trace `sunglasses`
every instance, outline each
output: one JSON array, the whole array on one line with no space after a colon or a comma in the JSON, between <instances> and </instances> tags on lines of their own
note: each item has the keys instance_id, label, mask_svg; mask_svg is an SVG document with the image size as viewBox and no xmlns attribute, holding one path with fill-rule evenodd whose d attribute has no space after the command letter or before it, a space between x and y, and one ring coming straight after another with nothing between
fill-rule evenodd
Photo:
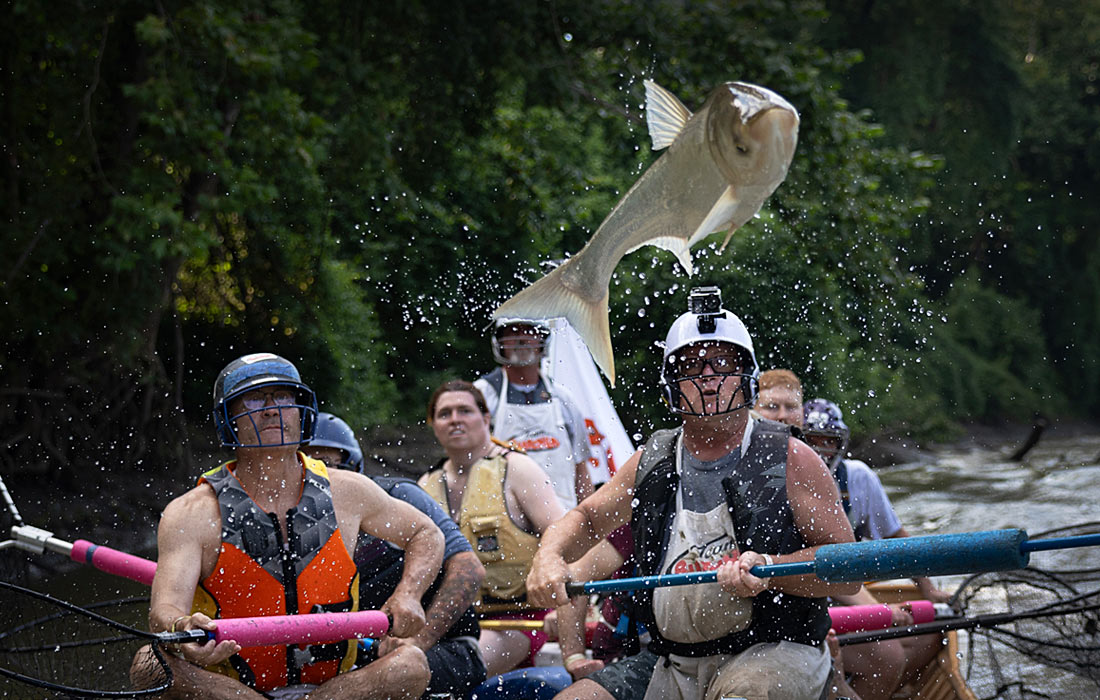
<instances>
[{"instance_id":1,"label":"sunglasses","mask_svg":"<svg viewBox=\"0 0 1100 700\"><path fill-rule=\"evenodd\" d=\"M729 355L720 355L709 357L688 356L670 357L670 364L678 377L693 377L700 376L703 372L705 367L709 365L714 373L719 374L741 373L741 359L739 355L733 354Z\"/></svg>"},{"instance_id":2,"label":"sunglasses","mask_svg":"<svg viewBox=\"0 0 1100 700\"><path fill-rule=\"evenodd\" d=\"M275 406L286 406L295 404L296 397L294 391L287 389L277 389L270 391L256 391L250 392L242 397L243 406L248 410L256 410L261 409L266 406L269 398Z\"/></svg>"}]
</instances>

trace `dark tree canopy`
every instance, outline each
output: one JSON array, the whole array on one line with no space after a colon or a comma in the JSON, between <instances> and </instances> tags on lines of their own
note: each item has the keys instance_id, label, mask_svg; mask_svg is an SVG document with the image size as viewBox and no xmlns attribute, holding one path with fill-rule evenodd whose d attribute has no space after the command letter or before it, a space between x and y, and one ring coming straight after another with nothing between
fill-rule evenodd
<instances>
[{"instance_id":1,"label":"dark tree canopy","mask_svg":"<svg viewBox=\"0 0 1100 700\"><path fill-rule=\"evenodd\" d=\"M211 449L210 388L219 368L242 353L271 349L295 361L323 401L359 430L417 422L429 391L445 377L473 377L491 363L484 331L494 307L546 269L540 264L578 252L619 198L654 159L644 122L642 78L653 78L695 109L713 86L731 78L766 85L787 97L802 114L799 148L788 179L722 254L714 237L695 251L701 270L689 280L669 254L651 248L628 255L613 279L611 313L620 383L612 394L631 433L669 421L655 388L659 342L694 284L717 284L754 333L762 365L789 367L803 376L808 393L838 400L859 430L931 431L954 420L1026 417L1037 411L1095 415L1100 406L1100 268L1096 227L1100 170L1100 3L1088 2L845 3L802 0L743 2L550 2L444 3L169 1L153 4L124 1L51 5L13 1L0 10L5 27L3 91L5 262L0 266L3 472L30 479L49 472L74 489L131 469L140 474L195 474L194 452ZM148 502L163 505L167 494L154 488Z\"/></svg>"}]
</instances>

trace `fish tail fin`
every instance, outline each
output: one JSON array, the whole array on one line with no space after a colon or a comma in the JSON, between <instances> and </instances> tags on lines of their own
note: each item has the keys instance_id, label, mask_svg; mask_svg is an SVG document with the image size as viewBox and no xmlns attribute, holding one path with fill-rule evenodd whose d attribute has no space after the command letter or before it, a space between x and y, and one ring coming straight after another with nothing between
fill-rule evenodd
<instances>
[{"instance_id":1,"label":"fish tail fin","mask_svg":"<svg viewBox=\"0 0 1100 700\"><path fill-rule=\"evenodd\" d=\"M564 284L563 273L572 261L568 261L500 305L491 315L495 318L514 318L539 319L566 318L584 341L596 363L608 378L613 387L615 383L615 372L609 325L608 295L606 289L598 300L588 300Z\"/></svg>"}]
</instances>

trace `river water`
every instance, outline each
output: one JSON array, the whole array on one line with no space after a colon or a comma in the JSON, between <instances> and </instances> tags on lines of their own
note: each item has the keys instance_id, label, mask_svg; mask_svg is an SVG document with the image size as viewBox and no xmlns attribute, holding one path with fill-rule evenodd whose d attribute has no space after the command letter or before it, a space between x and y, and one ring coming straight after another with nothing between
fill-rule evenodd
<instances>
[{"instance_id":1,"label":"river water","mask_svg":"<svg viewBox=\"0 0 1100 700\"><path fill-rule=\"evenodd\" d=\"M913 535L967 532L1019 527L1031 534L1100 520L1100 436L1043 439L1020 463L1008 460L1012 448L958 447L934 451L927 461L877 470L905 528ZM964 669L973 656L968 681L979 698L1089 700L1100 698L1100 685L1049 666L1034 663L1030 657L1014 652L982 635L959 632ZM1100 546L1032 553L1031 565L1056 573L1070 569L1100 569ZM968 615L1005 612L1006 600L991 592L973 600ZM938 579L939 587L953 592L965 577L957 576ZM1095 632L1073 641L1100 645L1100 637ZM1079 590L1096 590L1100 581L1075 583Z\"/></svg>"}]
</instances>

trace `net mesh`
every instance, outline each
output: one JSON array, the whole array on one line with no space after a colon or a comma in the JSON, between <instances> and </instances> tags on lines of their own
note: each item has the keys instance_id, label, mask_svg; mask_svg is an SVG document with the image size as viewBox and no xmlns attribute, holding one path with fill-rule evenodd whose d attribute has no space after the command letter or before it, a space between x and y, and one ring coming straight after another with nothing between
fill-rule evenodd
<instances>
[{"instance_id":1,"label":"net mesh","mask_svg":"<svg viewBox=\"0 0 1100 700\"><path fill-rule=\"evenodd\" d=\"M137 653L148 641L113 624L67 608L64 604L24 593L18 589L0 585L0 697L12 699L62 697L155 697L169 685L170 677L162 651L154 645L155 653ZM139 629L144 629L149 602L147 598L131 598L89 605L88 609L108 619ZM141 679L139 691L130 675Z\"/></svg>"},{"instance_id":2,"label":"net mesh","mask_svg":"<svg viewBox=\"0 0 1100 700\"><path fill-rule=\"evenodd\" d=\"M960 632L960 650L964 656L963 666L970 688L983 700L1036 700L1046 698L1100 698L1100 547L1086 547L1045 552L1032 556L1041 565L1022 570L975 575L965 580L955 594L957 602L968 615L1004 613L1051 613L1040 617L1022 618L1003 625ZM1100 533L1100 523L1088 523L1032 536L1028 540Z\"/></svg>"}]
</instances>

